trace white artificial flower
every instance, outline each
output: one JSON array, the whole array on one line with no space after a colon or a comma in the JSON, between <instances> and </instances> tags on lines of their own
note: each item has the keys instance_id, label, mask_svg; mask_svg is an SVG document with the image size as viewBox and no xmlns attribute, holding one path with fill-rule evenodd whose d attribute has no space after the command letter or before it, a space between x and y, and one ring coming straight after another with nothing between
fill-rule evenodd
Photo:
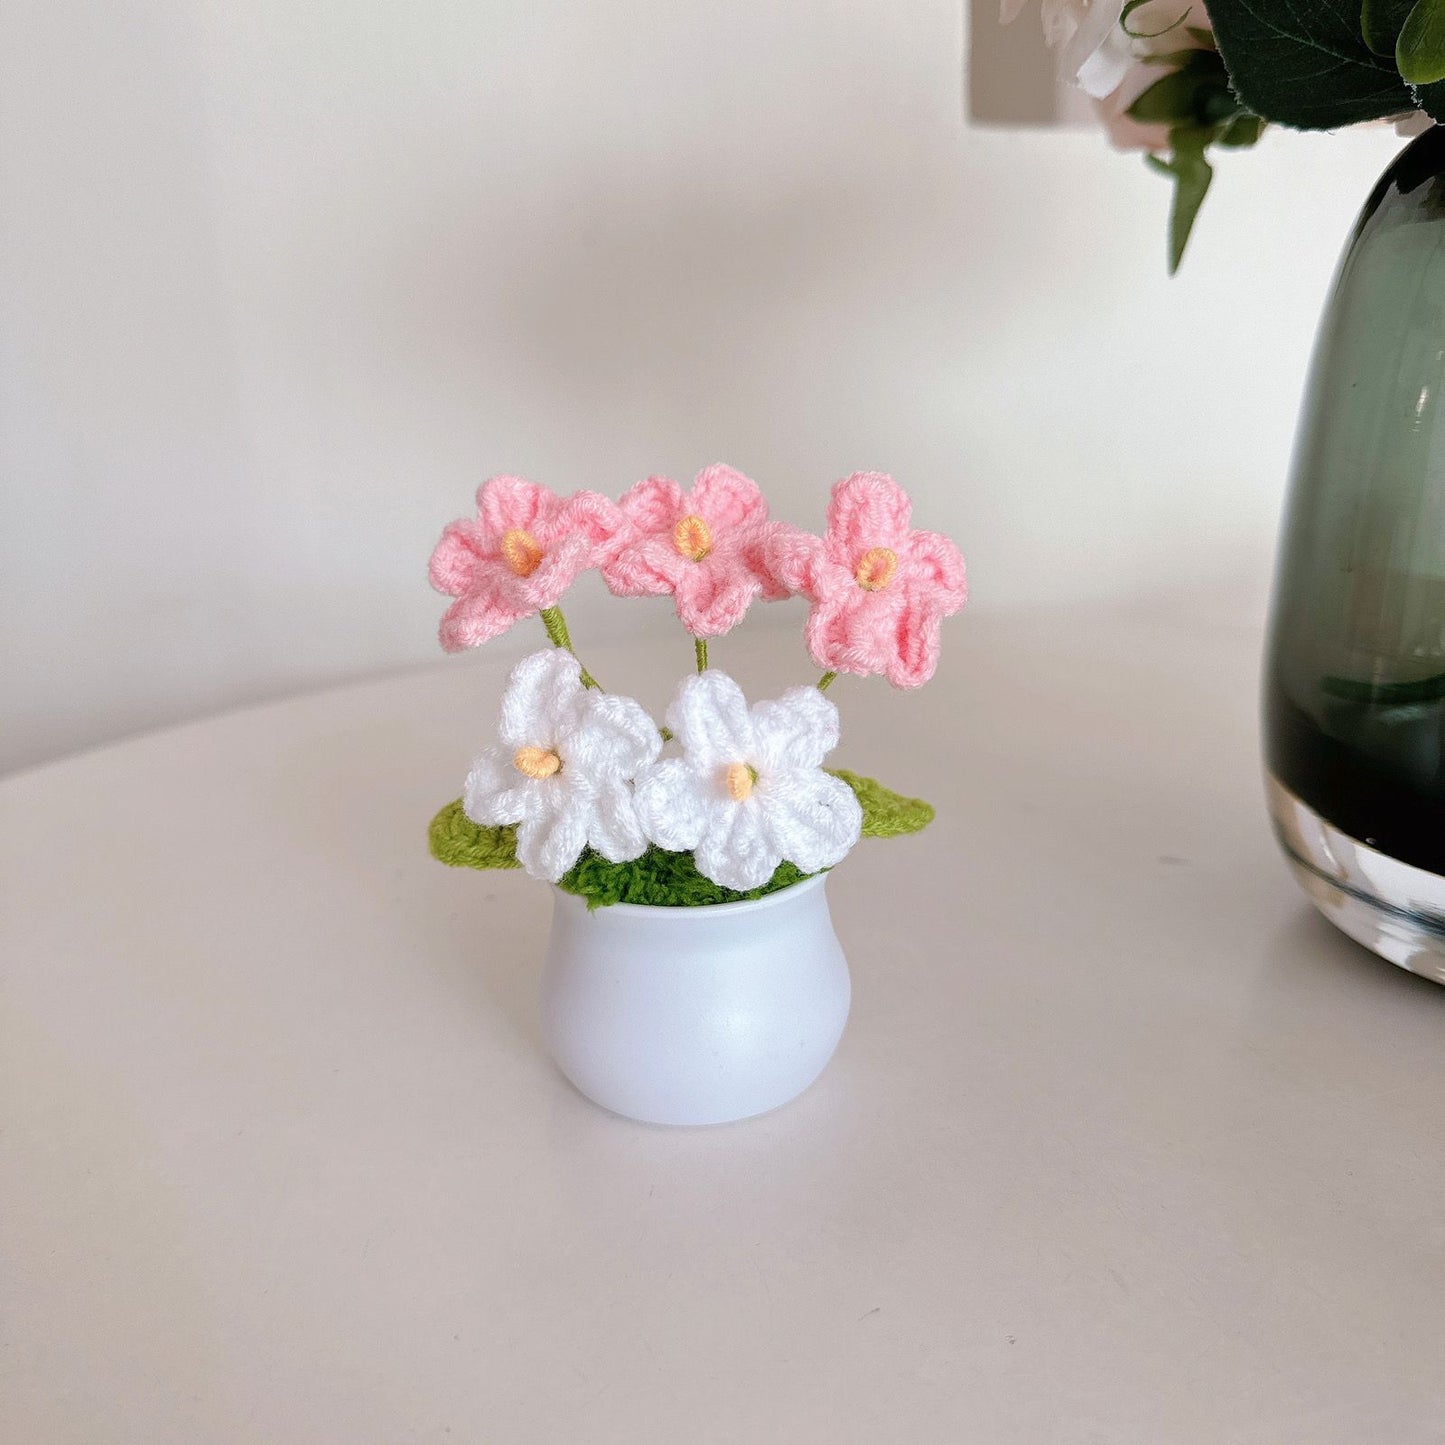
<instances>
[{"instance_id":1,"label":"white artificial flower","mask_svg":"<svg viewBox=\"0 0 1445 1445\"><path fill-rule=\"evenodd\" d=\"M555 882L574 864L588 844L612 863L638 858L648 845L633 798L632 780L655 760L662 744L657 726L636 700L583 688L578 660L562 649L550 649L525 657L512 672L503 700L499 728L501 746L486 749L477 757L466 780L463 802L465 814L480 825L517 824L517 858L530 875Z\"/></svg>"},{"instance_id":2,"label":"white artificial flower","mask_svg":"<svg viewBox=\"0 0 1445 1445\"><path fill-rule=\"evenodd\" d=\"M1211 26L1202 0L1154 0L1130 15L1128 32L1122 23L1125 0L1042 0L1041 17L1046 42L1058 55L1059 76L1099 102L1115 94L1138 65L1158 55L1195 47L1201 43L1185 26L1206 30ZM1001 0L1001 21L1010 23L1024 8L1025 0ZM1153 80L1164 72L1156 71Z\"/></svg>"},{"instance_id":3,"label":"white artificial flower","mask_svg":"<svg viewBox=\"0 0 1445 1445\"><path fill-rule=\"evenodd\" d=\"M666 716L683 756L662 760L637 779L637 809L650 838L666 850L693 850L698 871L716 884L743 891L763 886L784 859L808 874L840 862L859 837L863 813L849 785L821 769L823 759L839 740L838 711L816 687L795 687L777 700L760 702L750 710L740 687L725 673L710 669L685 680Z\"/></svg>"}]
</instances>

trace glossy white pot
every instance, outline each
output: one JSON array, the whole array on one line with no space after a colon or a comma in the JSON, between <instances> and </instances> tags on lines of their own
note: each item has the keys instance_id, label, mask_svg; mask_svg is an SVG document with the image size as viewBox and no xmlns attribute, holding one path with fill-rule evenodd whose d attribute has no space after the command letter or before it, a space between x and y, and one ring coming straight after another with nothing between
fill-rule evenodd
<instances>
[{"instance_id":1,"label":"glossy white pot","mask_svg":"<svg viewBox=\"0 0 1445 1445\"><path fill-rule=\"evenodd\" d=\"M620 1115L649 1122L679 1125L722 1123L764 1113L798 1096L817 1078L835 1051L850 1008L848 966L832 926L822 874L754 901L690 908L615 905L589 910L582 898L554 889L553 923L541 991L542 1025L548 1048L563 1073L587 1098Z\"/></svg>"}]
</instances>

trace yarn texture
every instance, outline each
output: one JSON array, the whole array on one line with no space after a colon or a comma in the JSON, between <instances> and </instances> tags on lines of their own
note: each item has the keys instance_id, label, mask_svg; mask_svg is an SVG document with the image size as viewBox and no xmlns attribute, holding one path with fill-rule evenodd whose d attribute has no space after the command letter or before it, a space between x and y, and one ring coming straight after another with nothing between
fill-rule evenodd
<instances>
[{"instance_id":1,"label":"yarn texture","mask_svg":"<svg viewBox=\"0 0 1445 1445\"><path fill-rule=\"evenodd\" d=\"M750 709L740 687L726 673L710 670L684 680L666 717L683 755L660 761L637 779L636 806L648 837L665 851L692 852L699 873L716 884L743 892L764 886L784 860L808 874L836 865L860 837L863 812L850 786L820 766L840 736L837 710L816 687L798 687Z\"/></svg>"},{"instance_id":2,"label":"yarn texture","mask_svg":"<svg viewBox=\"0 0 1445 1445\"><path fill-rule=\"evenodd\" d=\"M885 787L876 780L845 769L836 768L828 770L852 790L862 809L861 836L884 838L903 836L921 831L935 819L935 808L922 799L905 797Z\"/></svg>"},{"instance_id":3,"label":"yarn texture","mask_svg":"<svg viewBox=\"0 0 1445 1445\"><path fill-rule=\"evenodd\" d=\"M588 849L558 882L559 887L587 899L590 908L622 902L660 906L691 907L754 899L810 876L789 862L781 863L766 883L752 890L729 889L702 876L689 853L665 851L652 844L638 859L614 864ZM516 827L480 825L467 818L460 798L442 807L430 824L429 841L431 856L450 866L480 869L520 869L516 854ZM863 817L861 833L865 837L893 837L921 830L933 819L934 809L922 800L903 797L872 779L844 769L834 769L832 774L848 785L859 799Z\"/></svg>"},{"instance_id":4,"label":"yarn texture","mask_svg":"<svg viewBox=\"0 0 1445 1445\"><path fill-rule=\"evenodd\" d=\"M619 903L671 907L695 907L752 900L789 886L810 876L789 862L782 862L764 884L748 890L731 889L706 878L698 869L691 853L667 851L652 845L639 859L620 864L611 863L595 854L587 852L558 883L559 888L587 899L589 909Z\"/></svg>"},{"instance_id":5,"label":"yarn texture","mask_svg":"<svg viewBox=\"0 0 1445 1445\"><path fill-rule=\"evenodd\" d=\"M719 464L700 471L688 493L675 480L652 476L634 485L617 504L628 523L601 570L608 587L619 597L672 594L678 618L696 638L717 637L733 629L760 594L774 600L788 595L762 566L761 537L768 518L768 506L755 482L733 469Z\"/></svg>"},{"instance_id":6,"label":"yarn texture","mask_svg":"<svg viewBox=\"0 0 1445 1445\"><path fill-rule=\"evenodd\" d=\"M444 615L438 631L443 648L451 652L478 645L506 631L519 620L554 606L579 574L597 565L625 523L615 502L587 490L564 499L536 483L505 475L485 481L477 493L477 518L455 520L445 530L430 559L429 576L434 588L457 599Z\"/></svg>"},{"instance_id":7,"label":"yarn texture","mask_svg":"<svg viewBox=\"0 0 1445 1445\"><path fill-rule=\"evenodd\" d=\"M516 858L531 876L555 882L573 865L587 846L614 863L636 858L648 847L633 796L632 779L656 758L662 742L656 725L637 701L584 688L577 658L562 650L548 650L525 657L514 670L503 698L498 731L502 746L485 749L474 761L463 791L464 813L475 823L490 826L516 824Z\"/></svg>"},{"instance_id":8,"label":"yarn texture","mask_svg":"<svg viewBox=\"0 0 1445 1445\"><path fill-rule=\"evenodd\" d=\"M939 533L911 529L911 499L891 478L883 473L856 473L834 485L822 538L779 523L771 524L757 546L773 587L801 593L813 604L805 628L805 640L813 660L826 671L885 676L895 687L912 688L929 681L937 667L942 619L960 610L967 598L964 560L953 542Z\"/></svg>"},{"instance_id":9,"label":"yarn texture","mask_svg":"<svg viewBox=\"0 0 1445 1445\"><path fill-rule=\"evenodd\" d=\"M428 832L429 852L439 861L450 866L480 869L520 869L522 865L516 855L517 831L515 825L484 825L476 823L466 816L462 799L458 798L441 809L432 820Z\"/></svg>"}]
</instances>

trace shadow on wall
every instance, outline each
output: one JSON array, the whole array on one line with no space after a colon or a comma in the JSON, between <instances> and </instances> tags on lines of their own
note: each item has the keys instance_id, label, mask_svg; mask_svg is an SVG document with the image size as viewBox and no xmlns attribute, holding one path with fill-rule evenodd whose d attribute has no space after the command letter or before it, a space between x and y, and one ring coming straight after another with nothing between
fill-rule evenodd
<instances>
[{"instance_id":1,"label":"shadow on wall","mask_svg":"<svg viewBox=\"0 0 1445 1445\"><path fill-rule=\"evenodd\" d=\"M886 466L922 485L916 454L958 448L958 430L938 430L939 388L974 388L978 396L1029 384L1006 354L1058 336L1058 302L1041 292L1019 292L1019 255L995 244L1001 217L1021 204L1030 182L995 188L986 210L973 197L957 117L899 111L861 114L856 132L837 136L830 156L778 154L761 174L743 170L746 147L733 147L678 175L657 159L614 156L607 165L567 163L571 173L536 186L532 209L500 220L478 196L471 204L446 190L409 215L389 254L394 269L373 292L390 349L407 358L411 382L445 395L484 432L488 411L538 439L531 466L548 467L548 434L587 438L598 456L632 458L635 474L723 459L758 470L765 485L811 494L855 467ZM968 476L976 460L953 450L948 473ZM636 478L630 473L586 481L611 491ZM1043 256L1049 240L1042 232L1024 241ZM1079 286L1075 304L1086 305L1095 277ZM585 480L559 474L559 486Z\"/></svg>"},{"instance_id":2,"label":"shadow on wall","mask_svg":"<svg viewBox=\"0 0 1445 1445\"><path fill-rule=\"evenodd\" d=\"M971 39L968 48L967 117L984 125L1043 126L1057 124L1061 118L1054 60L1043 41L1037 5L1030 0L1010 25L1001 24L999 0L966 0Z\"/></svg>"}]
</instances>

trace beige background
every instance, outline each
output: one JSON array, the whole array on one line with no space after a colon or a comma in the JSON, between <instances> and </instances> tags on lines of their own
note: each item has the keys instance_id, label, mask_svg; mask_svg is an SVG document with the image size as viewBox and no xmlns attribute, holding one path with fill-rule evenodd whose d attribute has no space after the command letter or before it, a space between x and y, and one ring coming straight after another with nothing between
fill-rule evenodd
<instances>
[{"instance_id":1,"label":"beige background","mask_svg":"<svg viewBox=\"0 0 1445 1445\"><path fill-rule=\"evenodd\" d=\"M1331 267L1353 212L1398 143L1386 129L1331 138L1272 135L1256 153L1227 158L1180 279L1163 274L1167 186L1091 132L996 128L966 120L967 49L959 0L740 0L718 7L645 0L496 0L430 4L262 0L242 6L182 0L6 0L0 63L0 666L0 767L16 767L143 727L326 680L431 659L438 605L422 578L432 540L490 471L615 492L649 470L683 473L724 458L759 477L791 520L812 520L832 479L856 467L889 468L916 492L927 524L955 531L970 558L977 608L1014 609L1073 599L1191 596L1210 614L1257 614L1307 348ZM629 628L656 611L619 607L586 619L589 636Z\"/></svg>"}]
</instances>

